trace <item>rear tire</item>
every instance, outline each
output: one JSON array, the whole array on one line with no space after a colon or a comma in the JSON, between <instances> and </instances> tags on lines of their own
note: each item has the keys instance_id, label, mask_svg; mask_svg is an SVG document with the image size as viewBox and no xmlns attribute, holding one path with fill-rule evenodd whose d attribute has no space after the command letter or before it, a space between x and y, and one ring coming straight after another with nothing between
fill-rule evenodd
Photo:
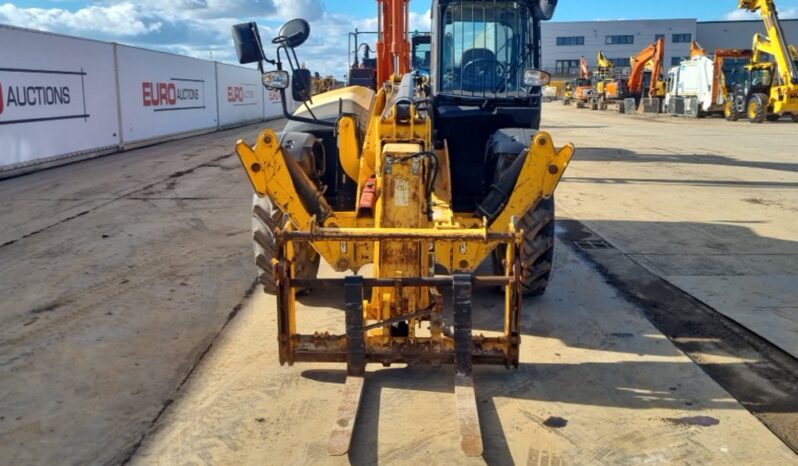
<instances>
[{"instance_id":1,"label":"rear tire","mask_svg":"<svg viewBox=\"0 0 798 466\"><path fill-rule=\"evenodd\" d=\"M766 118L767 121L770 122L776 122L780 120L781 119L781 115L775 114L768 114Z\"/></svg>"},{"instance_id":2,"label":"rear tire","mask_svg":"<svg viewBox=\"0 0 798 466\"><path fill-rule=\"evenodd\" d=\"M767 106L768 98L763 94L754 94L749 101L747 108L747 116L750 122L756 124L763 123L767 117Z\"/></svg>"},{"instance_id":3,"label":"rear tire","mask_svg":"<svg viewBox=\"0 0 798 466\"><path fill-rule=\"evenodd\" d=\"M252 218L253 244L255 261L258 271L258 279L267 294L276 294L277 288L273 270L272 261L277 255L276 238L274 234L275 229L283 227L287 218L281 211L274 206L269 198L253 195L253 209ZM297 278L313 279L317 276L320 258L317 252L308 244L298 243L296 247L296 274Z\"/></svg>"},{"instance_id":4,"label":"rear tire","mask_svg":"<svg viewBox=\"0 0 798 466\"><path fill-rule=\"evenodd\" d=\"M739 117L732 101L727 101L724 107L724 116L727 121L734 122L739 120Z\"/></svg>"},{"instance_id":5,"label":"rear tire","mask_svg":"<svg viewBox=\"0 0 798 466\"><path fill-rule=\"evenodd\" d=\"M522 286L522 295L527 296L540 296L544 294L548 285L552 269L554 254L555 215L554 196L549 199L542 199L534 209L530 209L519 221L519 226L524 232L524 240L521 251L522 257L526 264ZM503 262L506 256L506 245L499 245L493 253L494 274L501 275L505 273Z\"/></svg>"}]
</instances>

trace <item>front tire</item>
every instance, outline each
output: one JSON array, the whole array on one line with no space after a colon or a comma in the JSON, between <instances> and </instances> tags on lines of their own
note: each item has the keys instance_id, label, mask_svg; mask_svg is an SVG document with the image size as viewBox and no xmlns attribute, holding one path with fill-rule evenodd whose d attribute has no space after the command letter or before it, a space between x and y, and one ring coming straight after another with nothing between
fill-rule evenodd
<instances>
[{"instance_id":1,"label":"front tire","mask_svg":"<svg viewBox=\"0 0 798 466\"><path fill-rule=\"evenodd\" d=\"M767 108L768 98L763 94L754 94L751 98L748 104L747 111L749 122L756 124L761 124L767 119Z\"/></svg>"},{"instance_id":2,"label":"front tire","mask_svg":"<svg viewBox=\"0 0 798 466\"><path fill-rule=\"evenodd\" d=\"M554 253L555 215L554 196L549 199L542 199L534 209L530 209L519 221L519 227L524 231L524 240L521 251L522 259L526 264L521 288L523 296L540 296L544 294L547 288L552 270ZM503 262L506 257L506 245L499 245L493 252L494 273L502 276L505 272Z\"/></svg>"},{"instance_id":3,"label":"front tire","mask_svg":"<svg viewBox=\"0 0 798 466\"><path fill-rule=\"evenodd\" d=\"M258 279L267 294L276 294L277 286L273 271L272 261L277 255L276 237L274 233L276 228L282 228L287 220L286 216L274 206L270 199L266 197L261 198L253 194L252 223L254 256L258 272ZM308 279L316 278L319 268L320 258L317 252L308 243L299 243L295 245L296 253L296 277Z\"/></svg>"}]
</instances>

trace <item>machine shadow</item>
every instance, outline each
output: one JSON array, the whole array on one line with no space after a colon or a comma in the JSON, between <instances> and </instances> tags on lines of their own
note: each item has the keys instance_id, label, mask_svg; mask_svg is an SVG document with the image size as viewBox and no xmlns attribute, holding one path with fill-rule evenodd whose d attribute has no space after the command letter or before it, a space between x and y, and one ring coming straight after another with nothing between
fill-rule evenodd
<instances>
[{"instance_id":1,"label":"machine shadow","mask_svg":"<svg viewBox=\"0 0 798 466\"><path fill-rule=\"evenodd\" d=\"M534 403L544 402L553 407L571 404L642 410L668 409L678 411L711 412L716 409L729 410L742 409L734 400L728 399L720 389L706 398L698 398L690 392L689 381L683 377L691 363L627 362L609 363L523 363L516 371L492 366L477 366L474 373L478 410L484 447L483 459L490 465L515 465L507 436L508 403L521 401L530 403L528 412L535 412ZM395 397L385 402L381 399L386 390L451 394L449 422L448 430L457 430L452 368L404 367L380 369L368 372L348 460L354 465L380 464L379 438L380 415L397 407L387 408L386 404L409 405L407 399L401 400ZM302 376L315 382L343 384L347 374L343 369L316 369L303 371ZM534 428L547 428L544 419L532 419L538 425ZM436 422L431 416L425 422ZM515 403L512 409L518 409L519 405ZM558 417L561 413L551 412Z\"/></svg>"},{"instance_id":2,"label":"machine shadow","mask_svg":"<svg viewBox=\"0 0 798 466\"><path fill-rule=\"evenodd\" d=\"M597 147L580 147L574 156L574 162L584 161L589 162L625 162L638 164L655 163L670 163L680 165L709 165L763 169L798 173L798 163L791 163L742 160L726 156L714 154L643 154L626 149Z\"/></svg>"},{"instance_id":3,"label":"machine shadow","mask_svg":"<svg viewBox=\"0 0 798 466\"><path fill-rule=\"evenodd\" d=\"M637 303L618 297L617 284L608 284L600 274L585 275L584 279L592 280L590 287L586 288L584 281L571 279L579 266L572 261L580 253L574 242L577 238L559 228L554 269L546 296L524 298L521 316L521 332L524 337L538 337L558 340L570 347L640 355L672 356L680 352L671 345L653 344L650 340L657 337L639 330L641 320L645 320L645 305L656 305L656 290L652 290L653 303ZM668 266L675 270L659 270L657 275L689 273L690 267L700 267L700 274L712 276L727 273L734 276L749 274L763 274L762 264L743 267L729 262L724 255L737 254L771 256L779 253L789 257L798 256L798 242L763 237L746 227L719 223L590 221L598 231L622 232L629 238L646 238L644 244L630 245L637 250L656 250L661 243L681 244L684 250L698 251L698 259L693 260L686 256L685 263L676 262ZM504 327L504 302L503 289L485 288L474 290L472 315L474 334L502 332ZM340 289L320 289L298 299L304 307L312 310L298 313L299 320L310 318L315 307L341 310L340 319L343 323L344 300ZM445 287L442 291L445 300L444 319L448 325L452 322L451 291ZM618 312L617 306L625 303L627 311L614 323L601 316ZM774 273L788 273L791 267L794 274L798 274L798 267L780 264ZM708 348L715 355L732 357L719 346ZM491 274L490 265L485 263L477 270L476 274ZM646 263L647 267L656 271L666 266ZM638 263L646 260L642 255L631 251ZM689 242L682 238L686 230L691 232ZM596 300L596 294L603 286L602 299ZM625 254L614 248L606 253ZM585 295L588 288L595 294ZM634 312L635 305L643 312Z\"/></svg>"},{"instance_id":4,"label":"machine shadow","mask_svg":"<svg viewBox=\"0 0 798 466\"><path fill-rule=\"evenodd\" d=\"M656 290L652 289L653 303L633 302L582 258L573 241L580 239L566 228L559 228L554 274L546 296L524 300L522 331L525 341L534 343L521 349L524 361L516 371L494 366L475 366L476 393L485 449L484 458L488 464L514 464L501 415L509 400L544 403L553 407L570 404L641 410L662 409L699 412L745 409L721 389L697 382L695 377L704 376L691 360L662 361L662 357L683 358L683 353L651 326L642 306L656 306ZM368 373L354 443L359 446L350 455L351 464L376 464L379 459L378 442L381 398L386 389L453 394L453 373L450 367L436 368L417 366L374 370ZM746 227L712 223L590 221L600 231L637 231L642 237L672 239L689 230L696 244L684 244L684 248L703 247L709 252L736 252L745 244L745 254L780 254L798 255L798 243L763 237ZM474 333L502 331L503 327L504 300L499 290L475 290L473 314ZM703 345L700 350L729 362L702 365L707 373L742 374L754 367L767 365L768 361L740 356L722 345ZM324 383L344 384L345 370L304 370L302 377ZM710 270L743 273L747 271L729 269L721 255L702 260L702 267ZM337 300L338 290L326 290L317 301L326 306ZM794 404L767 407L769 412L794 413ZM590 351L562 361L559 351ZM446 301L451 302L450 290L443 290ZM597 297L596 288L603 288L606 295ZM702 335L690 335L701 345ZM612 254L625 254L610 245ZM451 409L455 413L455 400L452 396Z\"/></svg>"}]
</instances>

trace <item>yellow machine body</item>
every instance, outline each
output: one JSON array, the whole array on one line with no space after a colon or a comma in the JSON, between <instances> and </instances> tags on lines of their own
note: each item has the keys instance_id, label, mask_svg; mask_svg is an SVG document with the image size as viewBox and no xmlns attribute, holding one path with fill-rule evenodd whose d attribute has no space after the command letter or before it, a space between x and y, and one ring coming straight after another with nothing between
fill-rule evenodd
<instances>
[{"instance_id":1,"label":"yellow machine body","mask_svg":"<svg viewBox=\"0 0 798 466\"><path fill-rule=\"evenodd\" d=\"M753 55L748 70L767 70L772 75L773 84L767 97L767 113L779 116L786 113L792 114L794 120L798 122L798 53L794 47L786 42L786 38L779 20L776 6L774 0L740 0L739 8L753 12L758 12L762 17L767 35L756 33L753 39ZM758 101L748 105L749 118L753 119L751 113L757 114L757 105L762 105ZM763 53L773 57L774 62L765 62L762 58Z\"/></svg>"},{"instance_id":2,"label":"yellow machine body","mask_svg":"<svg viewBox=\"0 0 798 466\"><path fill-rule=\"evenodd\" d=\"M324 206L328 214L324 219L316 218L302 202L295 177L305 175L290 168L290 159L281 148L277 134L271 129L263 130L254 146L239 140L236 149L256 193L268 197L290 220L278 234L283 248L284 262L275 259L276 280L287 288L278 297L288 333L281 336L281 362L290 363L300 360L346 361L347 336L296 334L295 286L291 286L292 243L307 242L337 271L356 273L369 264L373 264L374 291L363 307L365 326L418 313L416 324L443 310L433 271L436 264L455 274L471 274L500 243L509 245L504 284L508 291L505 336L493 338L478 338L481 353L474 355L474 362L490 362L513 366L518 364L518 333L512 322L517 321L520 299L517 287L517 249L523 232L516 230L515 222L542 199L552 195L574 152L572 144L556 149L550 135L542 131L535 134L516 187L500 215L491 223L470 213L453 212L449 165L452 157L447 148L432 148L432 119L413 105L408 118L399 118L396 97L401 78L395 77L392 86L384 86L367 105L362 101L370 95L365 88L349 87L318 96L313 100L316 106L339 99L360 99L362 107L371 108L365 136L358 139L355 118L346 115L338 120L338 142L340 163L348 176L357 181L359 199L370 180L376 181L377 202L372 211L333 211ZM453 361L454 340L432 319L429 336L390 337L387 324L366 331L365 343L368 360L383 362L411 362L415 359L440 363ZM420 277L429 279L430 286L406 286L400 279L417 284ZM433 153L435 157L419 157L423 153ZM433 178L432 192L427 191Z\"/></svg>"}]
</instances>

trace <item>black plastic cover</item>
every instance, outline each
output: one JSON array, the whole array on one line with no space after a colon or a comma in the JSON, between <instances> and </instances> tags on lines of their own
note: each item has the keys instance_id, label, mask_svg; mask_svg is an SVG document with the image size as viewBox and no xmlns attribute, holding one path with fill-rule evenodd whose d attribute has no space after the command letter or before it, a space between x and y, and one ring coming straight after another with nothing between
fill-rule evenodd
<instances>
[{"instance_id":1,"label":"black plastic cover","mask_svg":"<svg viewBox=\"0 0 798 466\"><path fill-rule=\"evenodd\" d=\"M256 63L266 59L261 46L260 38L257 25L254 21L248 23L237 24L232 27L233 38L240 65L241 64Z\"/></svg>"}]
</instances>

